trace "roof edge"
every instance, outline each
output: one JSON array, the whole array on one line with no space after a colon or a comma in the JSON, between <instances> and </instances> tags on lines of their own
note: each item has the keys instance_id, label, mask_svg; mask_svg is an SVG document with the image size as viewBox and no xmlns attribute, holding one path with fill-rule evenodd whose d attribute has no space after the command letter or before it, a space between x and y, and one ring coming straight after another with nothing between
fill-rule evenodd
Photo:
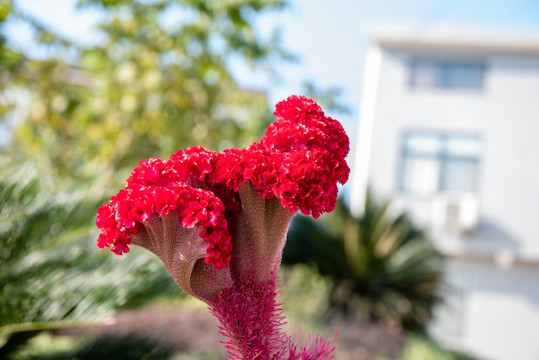
<instances>
[{"instance_id":1,"label":"roof edge","mask_svg":"<svg viewBox=\"0 0 539 360\"><path fill-rule=\"evenodd\" d=\"M520 29L482 28L439 26L428 27L410 26L378 26L368 28L370 44L382 47L433 50L457 50L483 52L502 52L528 54L539 54L539 29Z\"/></svg>"}]
</instances>

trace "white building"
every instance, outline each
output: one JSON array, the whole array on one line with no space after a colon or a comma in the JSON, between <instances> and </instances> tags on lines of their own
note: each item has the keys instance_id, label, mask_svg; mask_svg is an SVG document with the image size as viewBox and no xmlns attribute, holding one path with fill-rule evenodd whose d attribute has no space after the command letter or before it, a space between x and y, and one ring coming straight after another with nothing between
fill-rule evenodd
<instances>
[{"instance_id":1,"label":"white building","mask_svg":"<svg viewBox=\"0 0 539 360\"><path fill-rule=\"evenodd\" d=\"M506 360L539 360L539 33L518 33L439 29L385 29L372 32L366 63L352 186L352 208L359 212L367 183L376 195L392 199L394 211L406 210L419 224L428 228L437 244L448 256L448 280L450 287L445 308L440 310L431 331L439 340L485 359Z\"/></svg>"}]
</instances>

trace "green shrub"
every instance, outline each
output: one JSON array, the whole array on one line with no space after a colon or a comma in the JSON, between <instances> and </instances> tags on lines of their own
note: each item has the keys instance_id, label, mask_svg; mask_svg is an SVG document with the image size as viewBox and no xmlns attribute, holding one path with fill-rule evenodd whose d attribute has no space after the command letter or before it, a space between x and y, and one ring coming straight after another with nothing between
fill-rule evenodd
<instances>
[{"instance_id":1,"label":"green shrub","mask_svg":"<svg viewBox=\"0 0 539 360\"><path fill-rule=\"evenodd\" d=\"M282 260L287 264L306 263L315 264L321 274L331 279L333 283L329 295L329 305L331 310L337 311L347 316L365 316L371 320L382 320L408 328L422 328L431 318L433 307L440 299L439 292L442 280L443 257L422 230L417 228L405 214L392 218L388 212L389 202L377 202L369 192L366 200L363 214L359 219L353 216L342 199L338 200L336 210L316 223L305 216L297 216L292 223Z\"/></svg>"}]
</instances>

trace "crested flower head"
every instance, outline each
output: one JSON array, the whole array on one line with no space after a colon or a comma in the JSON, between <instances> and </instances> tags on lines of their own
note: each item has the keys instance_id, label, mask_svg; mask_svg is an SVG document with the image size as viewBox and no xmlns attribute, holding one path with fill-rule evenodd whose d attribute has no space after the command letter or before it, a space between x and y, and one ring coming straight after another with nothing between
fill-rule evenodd
<instances>
[{"instance_id":1,"label":"crested flower head","mask_svg":"<svg viewBox=\"0 0 539 360\"><path fill-rule=\"evenodd\" d=\"M97 242L100 248L109 247L116 254L127 253L132 243L152 251L161 259L180 288L209 304L211 311L221 322L221 332L229 339L227 346L233 359L304 359L323 360L332 358L329 343L316 338L313 351L303 347L299 350L280 329L284 318L276 300L278 293L277 276L290 219L299 211L315 218L334 209L338 191L337 184L346 182L350 173L345 158L349 150L349 141L341 125L335 120L326 116L315 102L302 96L292 96L278 104L274 113L278 120L269 126L261 141L242 149L229 149L218 154L200 147L194 147L178 151L167 160L153 159L142 161L127 180L125 188L121 190L98 210L97 226L102 230Z\"/></svg>"},{"instance_id":2,"label":"crested flower head","mask_svg":"<svg viewBox=\"0 0 539 360\"><path fill-rule=\"evenodd\" d=\"M204 241L205 247L204 261L219 270L227 266L230 262L236 234L238 213L248 205L241 201L240 184L246 184L244 193L253 192L262 199L278 199L283 208L292 214L298 211L316 218L323 213L334 210L337 194L337 183L344 183L348 180L349 169L345 161L349 148L349 140L339 122L325 115L321 108L313 100L300 96L292 96L276 105L275 115L278 121L269 126L261 141L241 150L237 149L226 150L218 154L201 147L194 147L178 151L167 160L153 159L141 162L126 182L126 187L98 210L97 226L102 230L97 243L100 248L109 247L117 254L127 253L134 235L146 231L144 224L148 219L173 214L185 229L192 229Z\"/></svg>"}]
</instances>

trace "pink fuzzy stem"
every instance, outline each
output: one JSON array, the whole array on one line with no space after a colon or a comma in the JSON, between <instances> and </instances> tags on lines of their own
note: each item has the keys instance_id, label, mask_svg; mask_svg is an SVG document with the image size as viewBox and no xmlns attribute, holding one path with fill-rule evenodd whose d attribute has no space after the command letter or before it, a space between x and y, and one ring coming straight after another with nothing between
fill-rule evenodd
<instances>
[{"instance_id":1,"label":"pink fuzzy stem","mask_svg":"<svg viewBox=\"0 0 539 360\"><path fill-rule=\"evenodd\" d=\"M260 282L250 277L243 276L238 279L233 287L222 291L210 304L210 310L220 321L220 332L228 339L224 344L233 360L250 360L283 359L288 343L288 337L281 331L281 327L284 323L283 311L276 299L279 295L276 275L265 282Z\"/></svg>"},{"instance_id":2,"label":"pink fuzzy stem","mask_svg":"<svg viewBox=\"0 0 539 360\"><path fill-rule=\"evenodd\" d=\"M250 277L240 277L233 287L222 291L210 304L210 312L220 320L220 333L228 339L223 342L230 355L230 360L329 360L334 357L330 355L334 349L329 347L331 340L327 342L318 336L305 347L301 347L298 352L296 343L292 343L291 338L281 331L281 327L286 323L281 304L276 301L280 295L276 275L264 283ZM310 345L314 345L312 351Z\"/></svg>"}]
</instances>

